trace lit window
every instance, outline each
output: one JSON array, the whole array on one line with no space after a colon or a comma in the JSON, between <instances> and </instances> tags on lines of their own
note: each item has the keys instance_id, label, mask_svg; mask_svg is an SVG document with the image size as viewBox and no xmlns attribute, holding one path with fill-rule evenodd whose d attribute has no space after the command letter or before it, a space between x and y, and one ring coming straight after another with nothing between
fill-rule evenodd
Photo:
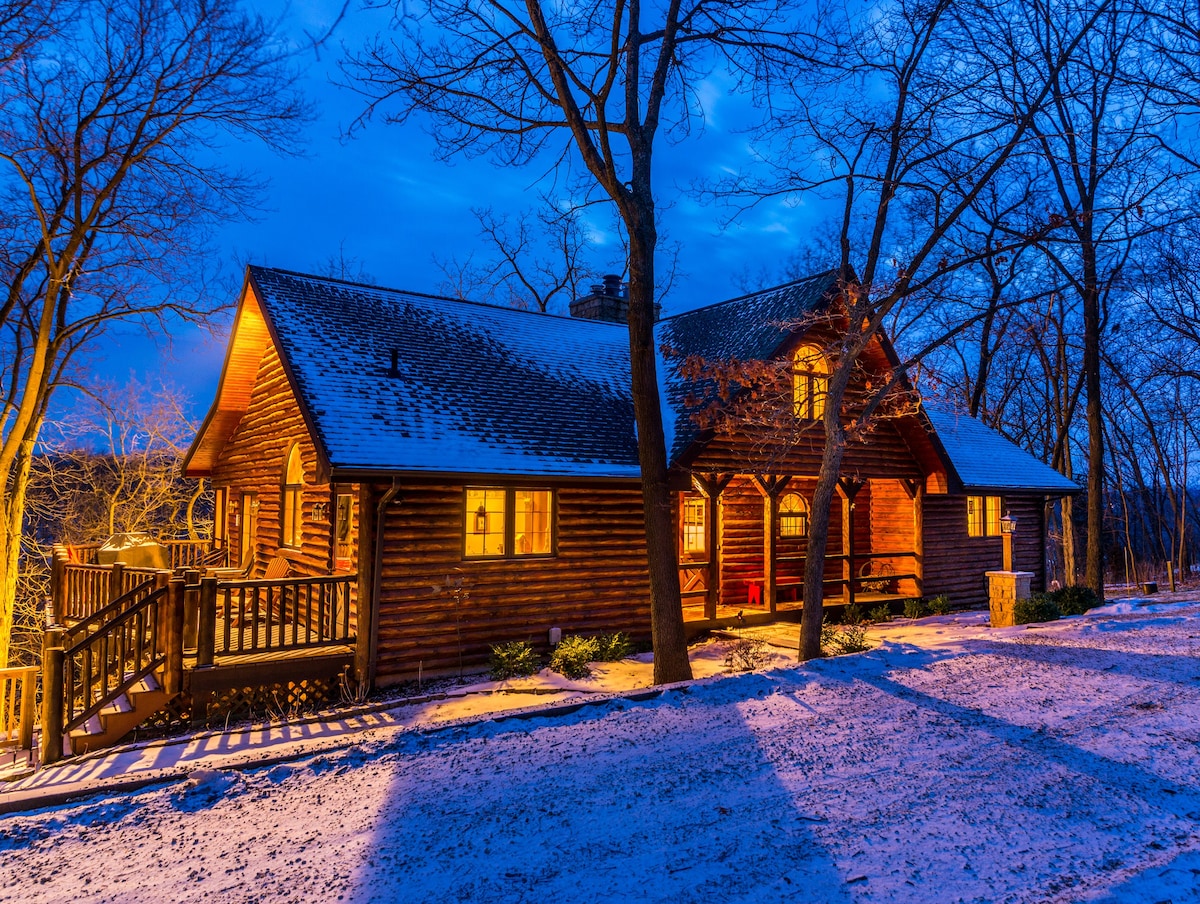
<instances>
[{"instance_id":1,"label":"lit window","mask_svg":"<svg viewBox=\"0 0 1200 904\"><path fill-rule=\"evenodd\" d=\"M554 510L553 491L546 489L520 489L499 487L468 487L465 492L464 515L464 558L545 556L554 554Z\"/></svg>"},{"instance_id":2,"label":"lit window","mask_svg":"<svg viewBox=\"0 0 1200 904\"><path fill-rule=\"evenodd\" d=\"M293 445L287 455L284 477L281 520L282 532L282 545L290 547L301 547L303 532L302 504L303 490L303 466L298 445Z\"/></svg>"},{"instance_id":3,"label":"lit window","mask_svg":"<svg viewBox=\"0 0 1200 904\"><path fill-rule=\"evenodd\" d=\"M703 556L706 551L706 500L702 497L690 496L684 498L682 517L682 551L684 555Z\"/></svg>"},{"instance_id":4,"label":"lit window","mask_svg":"<svg viewBox=\"0 0 1200 904\"><path fill-rule=\"evenodd\" d=\"M793 399L794 415L799 418L810 419L819 419L824 416L828 391L829 373L829 365L821 351L816 345L804 345L797 350L793 358Z\"/></svg>"},{"instance_id":5,"label":"lit window","mask_svg":"<svg viewBox=\"0 0 1200 904\"><path fill-rule=\"evenodd\" d=\"M1000 521L1002 509L1002 499L998 496L967 496L967 505L968 537L1000 536Z\"/></svg>"},{"instance_id":6,"label":"lit window","mask_svg":"<svg viewBox=\"0 0 1200 904\"><path fill-rule=\"evenodd\" d=\"M807 536L809 516L807 505L800 495L789 493L782 497L779 506L779 536L785 538L802 538Z\"/></svg>"},{"instance_id":7,"label":"lit window","mask_svg":"<svg viewBox=\"0 0 1200 904\"><path fill-rule=\"evenodd\" d=\"M466 528L465 557L505 556L505 531L506 491L501 488L468 488L466 492Z\"/></svg>"},{"instance_id":8,"label":"lit window","mask_svg":"<svg viewBox=\"0 0 1200 904\"><path fill-rule=\"evenodd\" d=\"M547 490L528 490L520 489L514 491L514 530L515 536L514 555L549 555L552 550L551 515L551 492Z\"/></svg>"}]
</instances>

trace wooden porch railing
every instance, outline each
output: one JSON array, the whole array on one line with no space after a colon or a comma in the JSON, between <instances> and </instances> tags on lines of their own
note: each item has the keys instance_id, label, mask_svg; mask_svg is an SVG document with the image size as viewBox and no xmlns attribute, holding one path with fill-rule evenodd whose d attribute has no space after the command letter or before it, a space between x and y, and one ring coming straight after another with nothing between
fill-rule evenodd
<instances>
[{"instance_id":1,"label":"wooden porch railing","mask_svg":"<svg viewBox=\"0 0 1200 904\"><path fill-rule=\"evenodd\" d=\"M358 579L352 575L276 579L219 581L211 577L201 580L197 632L197 662L201 665L211 664L216 656L300 649L349 643L353 640L351 588Z\"/></svg>"},{"instance_id":2,"label":"wooden porch railing","mask_svg":"<svg viewBox=\"0 0 1200 904\"><path fill-rule=\"evenodd\" d=\"M43 724L43 762L54 762L61 754L63 737L98 715L104 707L174 659L174 671L181 670L182 656L172 657L171 635L182 635L172 622L181 621L181 581L168 582L166 572L160 572L156 578L139 585L95 613L86 632L73 627L68 634L56 629L47 632L43 657L46 677L44 692L47 699ZM167 677L167 684L178 689L178 675ZM172 608L179 611L179 619L171 619Z\"/></svg>"},{"instance_id":3,"label":"wooden porch railing","mask_svg":"<svg viewBox=\"0 0 1200 904\"><path fill-rule=\"evenodd\" d=\"M294 650L355 643L352 589L358 577L349 575L225 581L193 571L173 577L170 572L123 569L118 565L105 567L112 584L132 585L109 603L80 602L75 611L91 611L73 626L53 625L47 629L43 653L44 689L42 760L48 764L60 758L64 737L98 715L106 706L154 672L170 696L184 689L185 655L194 650L196 667L221 666L220 657L242 654L284 654ZM76 566L74 571L87 576L77 586L92 589L106 600L109 584L91 576L99 566Z\"/></svg>"},{"instance_id":4,"label":"wooden porch railing","mask_svg":"<svg viewBox=\"0 0 1200 904\"><path fill-rule=\"evenodd\" d=\"M15 747L25 750L32 750L33 727L35 722L38 667L13 667L0 669L0 731L2 735L0 746Z\"/></svg>"}]
</instances>

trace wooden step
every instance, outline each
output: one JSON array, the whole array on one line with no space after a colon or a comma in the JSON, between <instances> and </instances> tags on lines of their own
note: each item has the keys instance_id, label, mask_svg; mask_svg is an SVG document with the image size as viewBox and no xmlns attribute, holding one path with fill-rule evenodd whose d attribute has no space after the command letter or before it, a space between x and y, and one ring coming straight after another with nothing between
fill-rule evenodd
<instances>
[{"instance_id":1,"label":"wooden step","mask_svg":"<svg viewBox=\"0 0 1200 904\"><path fill-rule=\"evenodd\" d=\"M168 702L170 698L154 675L150 675L105 706L82 727L71 732L69 740L72 754L76 755L114 745Z\"/></svg>"}]
</instances>

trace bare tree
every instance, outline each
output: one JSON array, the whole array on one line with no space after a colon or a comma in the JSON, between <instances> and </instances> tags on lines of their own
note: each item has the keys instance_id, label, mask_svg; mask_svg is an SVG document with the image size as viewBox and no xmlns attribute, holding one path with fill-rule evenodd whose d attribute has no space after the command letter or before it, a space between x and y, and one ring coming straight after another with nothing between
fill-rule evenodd
<instances>
[{"instance_id":1,"label":"bare tree","mask_svg":"<svg viewBox=\"0 0 1200 904\"><path fill-rule=\"evenodd\" d=\"M209 226L219 219L241 215L256 193L255 180L220 165L215 153L224 135L261 140L276 148L288 148L305 111L295 92L287 55L267 22L240 9L235 0L79 0L56 32L38 44L38 61L19 60L0 83L0 269L4 281L0 304L0 347L6 378L0 403L0 501L4 519L0 535L0 663L7 657L26 484L35 445L55 387L69 380L78 358L114 321L135 321L168 333L175 318L202 319L214 308L209 294L195 286Z\"/></svg>"},{"instance_id":2,"label":"bare tree","mask_svg":"<svg viewBox=\"0 0 1200 904\"><path fill-rule=\"evenodd\" d=\"M847 396L859 362L896 308L907 300L934 292L950 273L1017 250L1058 225L1054 220L1027 222L1002 241L955 248L949 236L1025 149L1036 117L1050 97L1055 79L1094 25L1095 12L1055 23L1065 36L1057 54L1042 67L1030 67L1026 55L1040 22L1030 17L1027 3L968 5L938 0L927 4L894 4L884 8L822 7L813 28L812 65L804 79L798 81L792 151L775 173L774 192L803 192L834 197L841 208L842 309L833 311L840 329L826 348L832 369L823 421L824 447L812 508L806 560L824 562L831 508L849 435L875 415L907 368L945 338L938 338L914 350L871 399L850 409ZM805 569L801 656L819 657L823 589L821 568Z\"/></svg>"},{"instance_id":3,"label":"bare tree","mask_svg":"<svg viewBox=\"0 0 1200 904\"><path fill-rule=\"evenodd\" d=\"M763 92L788 79L794 12L791 1L675 0L651 5L635 0L603 4L562 5L529 0L432 0L419 20L404 18L405 5L396 3L398 35L377 40L349 64L348 74L389 120L402 123L417 113L431 113L437 125L434 135L444 156L493 152L502 164L524 165L540 157L552 167L581 167L592 187L617 214L628 244L629 322L632 390L637 426L649 570L656 683L690 677L683 631L671 493L656 370L653 326L660 209L653 168L655 143L664 132L682 136L699 121L701 110L695 89L715 66L730 66L743 74L745 89Z\"/></svg>"}]
</instances>

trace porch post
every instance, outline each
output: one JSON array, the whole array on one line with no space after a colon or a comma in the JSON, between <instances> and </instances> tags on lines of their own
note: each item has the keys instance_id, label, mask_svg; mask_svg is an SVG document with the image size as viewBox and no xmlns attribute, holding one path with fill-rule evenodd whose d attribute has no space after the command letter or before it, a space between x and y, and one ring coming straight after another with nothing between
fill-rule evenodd
<instances>
[{"instance_id":1,"label":"porch post","mask_svg":"<svg viewBox=\"0 0 1200 904\"><path fill-rule=\"evenodd\" d=\"M854 518L855 506L855 498L865 482L861 480L849 479L838 479L838 491L843 501L842 535L843 557L842 573L843 579L843 605L853 605L855 601L854 579L856 575L855 570Z\"/></svg>"},{"instance_id":2,"label":"porch post","mask_svg":"<svg viewBox=\"0 0 1200 904\"><path fill-rule=\"evenodd\" d=\"M764 603L770 613L775 614L777 609L778 545L778 499L790 481L790 476L767 475L754 477L754 482L764 500L764 553L763 557Z\"/></svg>"},{"instance_id":3,"label":"porch post","mask_svg":"<svg viewBox=\"0 0 1200 904\"><path fill-rule=\"evenodd\" d=\"M919 597L924 595L923 577L924 571L924 542L923 509L925 493L924 481L916 480L902 480L901 484L912 502L913 524L913 537L912 550L914 554L914 568L916 592Z\"/></svg>"},{"instance_id":4,"label":"porch post","mask_svg":"<svg viewBox=\"0 0 1200 904\"><path fill-rule=\"evenodd\" d=\"M733 478L733 474L717 474L705 475L693 474L692 478L694 487L706 498L706 549L708 560L706 583L705 610L705 619L716 619L720 596L720 569L721 565L720 542L720 495Z\"/></svg>"}]
</instances>

